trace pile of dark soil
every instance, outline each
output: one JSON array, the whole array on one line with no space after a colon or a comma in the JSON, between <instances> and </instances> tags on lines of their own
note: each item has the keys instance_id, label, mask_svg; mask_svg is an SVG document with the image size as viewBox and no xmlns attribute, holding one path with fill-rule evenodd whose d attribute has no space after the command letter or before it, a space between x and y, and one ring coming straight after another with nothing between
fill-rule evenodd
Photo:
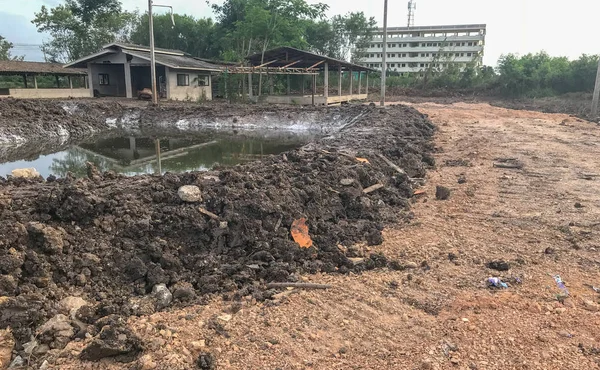
<instances>
[{"instance_id":1,"label":"pile of dark soil","mask_svg":"<svg viewBox=\"0 0 600 370\"><path fill-rule=\"evenodd\" d=\"M403 266L377 254L369 254L360 244L376 245L382 242L381 231L386 223L411 219L408 199L412 196L411 178L424 178L426 168L433 165L431 136L434 128L427 118L412 108L395 106L384 109L360 106L339 109L338 113L356 116L342 131L296 150L258 162L208 172L124 177L112 173L98 174L90 167L89 177L41 180L9 179L0 183L0 328L11 327L20 346L29 340L38 326L59 312L57 302L68 296L81 296L91 304L78 309L77 317L84 323L92 324L113 314L124 315L149 313L139 298L147 296L157 284L165 284L173 294L175 305L201 301L211 294L222 293L231 298L252 295L258 299L268 298L273 292L264 290L264 282L295 281L297 272L343 273L386 266L399 269ZM293 220L306 217L314 247L302 249L290 237L290 227ZM177 194L181 185L197 185L202 191L202 202L184 203ZM362 190L376 184L385 185L367 194ZM381 156L404 170L404 174L393 168ZM215 214L217 220L200 211L200 207Z\"/></svg>"}]
</instances>

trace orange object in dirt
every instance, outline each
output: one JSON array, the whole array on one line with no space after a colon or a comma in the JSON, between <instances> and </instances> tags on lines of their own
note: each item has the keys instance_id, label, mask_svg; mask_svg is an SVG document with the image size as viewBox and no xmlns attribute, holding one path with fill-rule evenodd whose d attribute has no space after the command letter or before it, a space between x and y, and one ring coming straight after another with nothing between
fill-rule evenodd
<instances>
[{"instance_id":1,"label":"orange object in dirt","mask_svg":"<svg viewBox=\"0 0 600 370\"><path fill-rule=\"evenodd\" d=\"M355 159L360 162L363 163L371 164L370 163L368 160L369 159L358 157L355 158Z\"/></svg>"},{"instance_id":2,"label":"orange object in dirt","mask_svg":"<svg viewBox=\"0 0 600 370\"><path fill-rule=\"evenodd\" d=\"M304 217L293 221L290 230L292 236L295 242L302 248L307 248L312 247L313 243L308 233L308 227L306 224L306 219Z\"/></svg>"},{"instance_id":3,"label":"orange object in dirt","mask_svg":"<svg viewBox=\"0 0 600 370\"><path fill-rule=\"evenodd\" d=\"M423 189L417 189L419 190L415 190L413 193L413 195L420 195L425 194L426 191Z\"/></svg>"}]
</instances>

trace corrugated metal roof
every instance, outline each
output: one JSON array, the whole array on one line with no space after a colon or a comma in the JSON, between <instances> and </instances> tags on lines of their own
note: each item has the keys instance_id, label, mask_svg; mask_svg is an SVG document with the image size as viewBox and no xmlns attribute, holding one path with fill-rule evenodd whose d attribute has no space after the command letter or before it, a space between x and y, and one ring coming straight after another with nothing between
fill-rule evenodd
<instances>
[{"instance_id":1,"label":"corrugated metal roof","mask_svg":"<svg viewBox=\"0 0 600 370\"><path fill-rule=\"evenodd\" d=\"M4 75L17 74L42 74L65 75L86 75L87 71L83 69L71 68L73 69L65 69L63 64L57 63L32 62L22 61L0 61L0 74Z\"/></svg>"},{"instance_id":2,"label":"corrugated metal roof","mask_svg":"<svg viewBox=\"0 0 600 370\"><path fill-rule=\"evenodd\" d=\"M182 55L175 55L155 53L155 57L156 63L166 66L170 68L187 69L217 71L222 71L219 66L188 56ZM125 53L150 61L151 58L150 52L126 50Z\"/></svg>"},{"instance_id":3,"label":"corrugated metal roof","mask_svg":"<svg viewBox=\"0 0 600 370\"><path fill-rule=\"evenodd\" d=\"M290 47L280 47L265 51L264 56L264 63L275 61L267 66L272 67L281 67L287 65L296 60L299 62L292 64L296 68L307 68L315 66L315 68L324 69L323 63L314 66L319 62L329 62L329 70L336 70L340 69L358 71L375 71L374 69L337 59ZM257 53L246 58L252 65L257 66L261 64L262 57L261 53Z\"/></svg>"}]
</instances>

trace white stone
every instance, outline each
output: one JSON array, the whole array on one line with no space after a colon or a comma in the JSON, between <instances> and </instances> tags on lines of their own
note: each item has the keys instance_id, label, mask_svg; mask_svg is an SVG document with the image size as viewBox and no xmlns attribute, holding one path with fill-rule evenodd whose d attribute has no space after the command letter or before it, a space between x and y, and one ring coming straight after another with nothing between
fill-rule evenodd
<instances>
[{"instance_id":1,"label":"white stone","mask_svg":"<svg viewBox=\"0 0 600 370\"><path fill-rule=\"evenodd\" d=\"M201 192L199 187L194 185L183 185L185 186L181 186L178 190L178 195L180 199L186 202L198 202L202 201L202 199Z\"/></svg>"},{"instance_id":2,"label":"white stone","mask_svg":"<svg viewBox=\"0 0 600 370\"><path fill-rule=\"evenodd\" d=\"M171 303L173 298L172 294L166 286L165 284L158 284L153 287L152 292L152 296L155 298L156 302L157 309L161 309L167 307Z\"/></svg>"},{"instance_id":3,"label":"white stone","mask_svg":"<svg viewBox=\"0 0 600 370\"><path fill-rule=\"evenodd\" d=\"M23 169L16 169L11 171L11 175L14 177L27 178L36 178L42 175L34 168L25 168Z\"/></svg>"}]
</instances>

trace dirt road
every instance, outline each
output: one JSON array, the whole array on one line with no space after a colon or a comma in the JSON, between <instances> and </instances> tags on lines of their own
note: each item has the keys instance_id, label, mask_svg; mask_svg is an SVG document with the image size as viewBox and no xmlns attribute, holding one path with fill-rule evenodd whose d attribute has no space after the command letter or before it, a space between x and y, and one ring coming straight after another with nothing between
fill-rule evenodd
<instances>
[{"instance_id":1,"label":"dirt road","mask_svg":"<svg viewBox=\"0 0 600 370\"><path fill-rule=\"evenodd\" d=\"M324 291L285 291L273 302L257 302L248 297L242 304L217 299L205 305L129 319L129 323L145 344L145 355L134 365L141 369L194 369L200 353L201 369L289 369L590 369L600 365L600 307L597 293L587 284L600 286L599 270L600 198L600 134L596 125L563 115L508 110L483 104L440 105L423 103L413 105L440 127L435 137L437 169L428 173L423 195L414 198L412 223L384 230L384 244L372 248L411 267L403 271L373 271L355 275L304 275L306 281L331 284L334 288ZM75 357L84 345L72 341L50 368L121 368L125 366L111 361L100 363L79 362ZM515 158L523 169L493 168L497 158ZM489 289L484 281L493 275L509 283L508 289ZM435 200L435 185L448 186L452 192L448 201ZM558 273L565 282L570 296L564 299L553 278ZM508 271L496 271L485 266L492 261L508 262Z\"/></svg>"}]
</instances>

